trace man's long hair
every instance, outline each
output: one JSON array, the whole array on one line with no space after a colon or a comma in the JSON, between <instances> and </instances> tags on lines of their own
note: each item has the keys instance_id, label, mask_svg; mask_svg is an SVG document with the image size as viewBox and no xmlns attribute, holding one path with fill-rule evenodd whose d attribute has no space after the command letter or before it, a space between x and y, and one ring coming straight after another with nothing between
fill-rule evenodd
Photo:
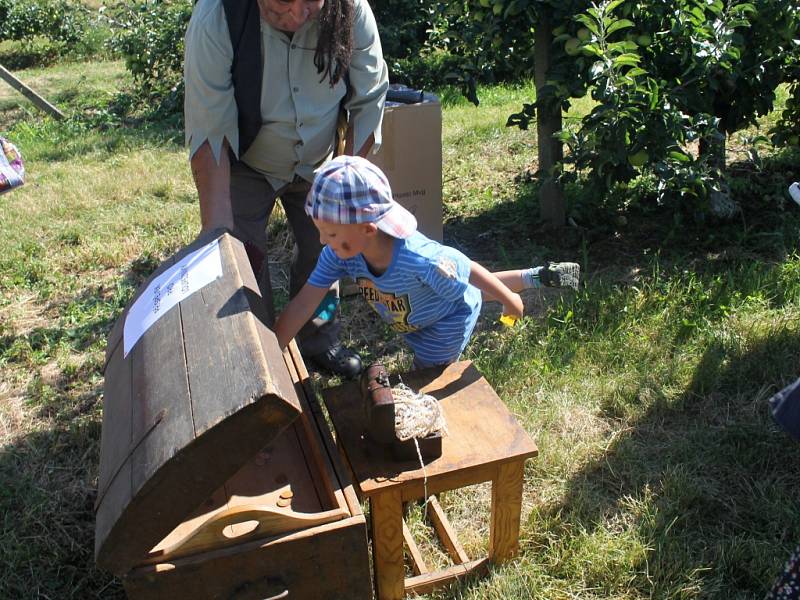
<instances>
[{"instance_id":1,"label":"man's long hair","mask_svg":"<svg viewBox=\"0 0 800 600\"><path fill-rule=\"evenodd\" d=\"M314 64L322 75L322 80L328 77L331 86L335 85L348 70L353 48L353 34L354 8L353 0L326 0L319 14L319 36L314 58Z\"/></svg>"}]
</instances>

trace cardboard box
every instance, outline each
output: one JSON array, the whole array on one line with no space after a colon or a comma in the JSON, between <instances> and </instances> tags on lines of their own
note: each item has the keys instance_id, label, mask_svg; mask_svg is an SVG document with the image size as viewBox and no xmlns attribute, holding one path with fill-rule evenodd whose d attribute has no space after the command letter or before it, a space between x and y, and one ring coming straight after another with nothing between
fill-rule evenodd
<instances>
[{"instance_id":1,"label":"cardboard box","mask_svg":"<svg viewBox=\"0 0 800 600\"><path fill-rule=\"evenodd\" d=\"M377 153L368 155L369 160L382 169L387 176L393 191L394 199L413 213L418 220L418 229L427 236L441 242L443 238L442 176L442 117L441 106L436 95L425 93L423 101L411 104L401 104L387 100L382 127L382 145Z\"/></svg>"}]
</instances>

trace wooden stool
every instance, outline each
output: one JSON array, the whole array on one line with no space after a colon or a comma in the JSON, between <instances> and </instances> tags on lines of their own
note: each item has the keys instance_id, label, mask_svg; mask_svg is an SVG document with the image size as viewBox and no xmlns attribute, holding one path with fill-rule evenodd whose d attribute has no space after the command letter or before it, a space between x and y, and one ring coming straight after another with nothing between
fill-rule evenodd
<instances>
[{"instance_id":1,"label":"wooden stool","mask_svg":"<svg viewBox=\"0 0 800 600\"><path fill-rule=\"evenodd\" d=\"M471 362L463 361L448 366L403 374L402 379L409 386L437 398L443 407L449 433L444 437L442 456L426 464L427 485L418 461L396 462L384 447L374 443L365 436L365 416L358 384L354 382L323 391L323 395L337 434L337 443L353 473L357 489L370 501L375 583L379 600L402 599L406 593L426 593L473 572L486 569L488 561L500 563L514 556L518 548L524 462L538 453L536 446ZM492 481L489 557L470 561L455 537L435 498L429 503L431 520L455 565L437 572L428 572L403 519L403 503L423 499L426 486L428 495L480 483ZM404 538L409 548L416 576L404 579Z\"/></svg>"}]
</instances>

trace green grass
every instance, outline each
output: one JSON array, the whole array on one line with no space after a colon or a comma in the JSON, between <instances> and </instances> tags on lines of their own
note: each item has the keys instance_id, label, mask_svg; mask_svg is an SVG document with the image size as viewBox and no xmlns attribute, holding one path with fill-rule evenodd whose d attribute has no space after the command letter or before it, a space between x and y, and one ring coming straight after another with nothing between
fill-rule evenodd
<instances>
[{"instance_id":1,"label":"green grass","mask_svg":"<svg viewBox=\"0 0 800 600\"><path fill-rule=\"evenodd\" d=\"M772 425L765 399L798 375L800 360L800 216L784 196L786 182L796 176L797 154L768 155L759 167L742 165L732 187L745 212L733 223L678 224L656 208L632 212L626 226L594 223L553 233L538 227L535 190L525 172L535 171L536 134L505 127L507 116L533 97L531 84L484 88L477 108L444 92L445 239L491 267L522 266L548 258L580 260L587 286L575 295L531 294L526 297L531 314L515 330L503 330L487 318L466 351L539 446L540 456L526 465L520 557L480 578L431 595L435 599L698 598L761 598L800 535L798 446ZM58 66L19 74L78 117L58 124L19 106L13 90L0 88L0 133L17 141L27 159L28 184L0 198L0 585L0 598L121 598L121 584L93 566L93 509L98 471L105 337L135 290L162 259L192 239L199 227L195 194L179 132L162 124L132 126L87 116L127 81L120 63ZM487 550L489 488L479 485L440 498L470 557ZM431 565L445 566L446 558L415 506L409 516L410 526ZM583 100L568 117L579 116L592 108ZM346 335L358 340L357 327Z\"/></svg>"}]
</instances>

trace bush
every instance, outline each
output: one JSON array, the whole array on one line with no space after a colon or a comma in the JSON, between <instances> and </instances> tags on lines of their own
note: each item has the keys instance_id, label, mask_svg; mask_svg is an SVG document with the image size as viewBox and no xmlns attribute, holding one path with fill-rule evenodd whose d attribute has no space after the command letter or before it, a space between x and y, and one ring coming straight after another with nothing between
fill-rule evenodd
<instances>
[{"instance_id":1,"label":"bush","mask_svg":"<svg viewBox=\"0 0 800 600\"><path fill-rule=\"evenodd\" d=\"M406 58L398 58L393 60L389 57L386 58L390 74L390 82L395 83L400 83L416 89L430 90L439 87L448 82L456 83L460 76L461 58L440 50L422 51L419 55Z\"/></svg>"},{"instance_id":2,"label":"bush","mask_svg":"<svg viewBox=\"0 0 800 600\"><path fill-rule=\"evenodd\" d=\"M22 42L17 40L0 42L0 64L9 69L14 70L47 66L55 62L66 53L66 45L62 42L56 42L40 36Z\"/></svg>"},{"instance_id":3,"label":"bush","mask_svg":"<svg viewBox=\"0 0 800 600\"><path fill-rule=\"evenodd\" d=\"M54 42L63 42L68 45L74 45L79 42L85 31L89 29L89 20L87 14L82 7L67 0L0 0L0 40L32 40L36 37L43 37Z\"/></svg>"},{"instance_id":4,"label":"bush","mask_svg":"<svg viewBox=\"0 0 800 600\"><path fill-rule=\"evenodd\" d=\"M5 66L15 69L47 65L64 56L78 58L100 55L104 50L104 44L110 30L98 22L99 15L87 9L76 0L0 0L0 56Z\"/></svg>"},{"instance_id":5,"label":"bush","mask_svg":"<svg viewBox=\"0 0 800 600\"><path fill-rule=\"evenodd\" d=\"M184 51L184 39L192 9L191 0L144 0L120 5L113 17L116 26L110 41L111 48L125 59L126 65L146 96L164 96L175 91L182 79Z\"/></svg>"},{"instance_id":6,"label":"bush","mask_svg":"<svg viewBox=\"0 0 800 600\"><path fill-rule=\"evenodd\" d=\"M382 47L387 64L398 60L415 58L426 45L428 38L428 31L434 26L435 14L433 8L435 3L431 0L372 0L370 4L374 12L380 35Z\"/></svg>"}]
</instances>

